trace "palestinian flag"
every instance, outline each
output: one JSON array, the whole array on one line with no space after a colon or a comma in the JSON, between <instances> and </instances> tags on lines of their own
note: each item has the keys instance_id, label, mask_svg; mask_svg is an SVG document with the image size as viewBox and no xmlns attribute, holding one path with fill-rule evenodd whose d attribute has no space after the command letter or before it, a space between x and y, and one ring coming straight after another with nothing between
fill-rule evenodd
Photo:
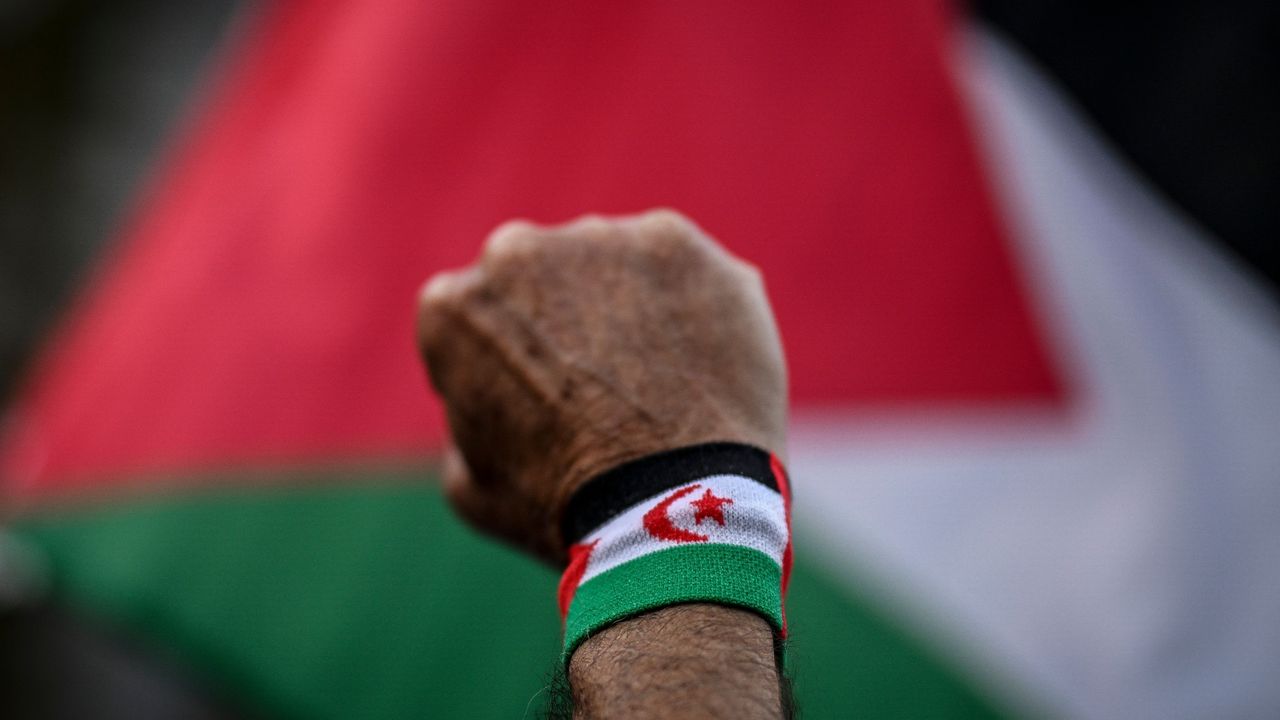
<instances>
[{"instance_id":1,"label":"palestinian flag","mask_svg":"<svg viewBox=\"0 0 1280 720\"><path fill-rule=\"evenodd\" d=\"M791 667L808 718L1255 718L1280 716L1280 329L1267 253L1277 234L1276 96L1259 78L1275 66L1276 10L1173 3L984 2L975 16L941 2L532 4L395 0L379 3L275 3L251 16L224 52L215 88L144 196L139 211L55 338L7 425L2 473L7 530L46 565L53 599L177 662L235 716L512 718L537 705L560 648L554 572L468 531L446 510L433 479L445 427L413 348L414 294L430 273L469 262L487 231L511 216L555 223L588 211L618 214L674 206L765 271L792 369L795 562L788 605ZM167 714L135 695L127 717ZM60 693L90 698L106 675Z\"/></svg>"}]
</instances>

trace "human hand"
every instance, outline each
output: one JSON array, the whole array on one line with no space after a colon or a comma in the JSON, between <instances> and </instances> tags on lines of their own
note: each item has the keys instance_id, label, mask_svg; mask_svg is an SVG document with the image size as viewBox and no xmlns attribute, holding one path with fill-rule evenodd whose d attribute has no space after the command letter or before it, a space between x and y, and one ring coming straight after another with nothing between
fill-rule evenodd
<instances>
[{"instance_id":1,"label":"human hand","mask_svg":"<svg viewBox=\"0 0 1280 720\"><path fill-rule=\"evenodd\" d=\"M669 449L713 441L738 441L783 454L786 422L786 374L780 341L758 270L733 256L677 212L661 210L624 218L587 217L553 228L512 221L491 233L479 261L465 269L436 275L424 288L419 305L419 343L434 386L444 401L453 440L445 455L444 488L454 507L473 524L553 562L564 563L565 549L559 531L561 514L574 491L593 477L628 460Z\"/></svg>"}]
</instances>

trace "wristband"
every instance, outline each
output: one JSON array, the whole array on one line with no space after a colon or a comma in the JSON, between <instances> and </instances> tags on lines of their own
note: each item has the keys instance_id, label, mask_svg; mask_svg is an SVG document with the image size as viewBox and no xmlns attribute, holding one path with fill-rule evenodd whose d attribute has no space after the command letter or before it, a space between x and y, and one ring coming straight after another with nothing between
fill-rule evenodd
<instances>
[{"instance_id":1,"label":"wristband","mask_svg":"<svg viewBox=\"0 0 1280 720\"><path fill-rule=\"evenodd\" d=\"M787 633L783 601L791 569L790 498L787 476L778 458L758 448L735 443L711 443L667 451L625 463L587 482L568 502L561 526L570 559L560 583L558 597L564 628L565 661L585 638L610 624L660 607L691 602L709 602L753 610L770 622L781 637Z\"/></svg>"}]
</instances>

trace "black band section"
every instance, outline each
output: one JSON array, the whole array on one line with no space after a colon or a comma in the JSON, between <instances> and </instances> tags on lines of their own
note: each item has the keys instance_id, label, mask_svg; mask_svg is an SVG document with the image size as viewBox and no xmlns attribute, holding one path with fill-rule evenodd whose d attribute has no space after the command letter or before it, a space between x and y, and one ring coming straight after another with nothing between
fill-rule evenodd
<instances>
[{"instance_id":1,"label":"black band section","mask_svg":"<svg viewBox=\"0 0 1280 720\"><path fill-rule=\"evenodd\" d=\"M772 470L770 454L759 448L739 443L717 442L686 447L654 454L625 463L594 478L577 491L567 505L561 524L562 535L568 546L577 543L592 531L641 501L669 489L713 475L730 474L747 477L775 491L780 491Z\"/></svg>"}]
</instances>

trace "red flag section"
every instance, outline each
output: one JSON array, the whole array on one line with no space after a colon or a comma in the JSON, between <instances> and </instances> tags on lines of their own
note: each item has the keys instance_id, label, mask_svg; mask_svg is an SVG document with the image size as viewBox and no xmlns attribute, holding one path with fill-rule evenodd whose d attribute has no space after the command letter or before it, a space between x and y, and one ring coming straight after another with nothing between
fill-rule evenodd
<instances>
[{"instance_id":1,"label":"red flag section","mask_svg":"<svg viewBox=\"0 0 1280 720\"><path fill-rule=\"evenodd\" d=\"M862 406L1064 401L1001 233L946 69L948 14L935 2L793 4L610 3L573 5L399 1L379 3L279 3L261 16L241 42L205 112L49 354L26 402L4 466L11 496L26 500L104 484L104 479L333 459L419 455L436 447L443 432L411 343L415 290L431 272L470 261L487 231L511 216L558 222L584 212L624 213L661 205L681 209L738 253L764 266L789 353L796 404ZM957 313L980 321L954 324Z\"/></svg>"}]
</instances>

